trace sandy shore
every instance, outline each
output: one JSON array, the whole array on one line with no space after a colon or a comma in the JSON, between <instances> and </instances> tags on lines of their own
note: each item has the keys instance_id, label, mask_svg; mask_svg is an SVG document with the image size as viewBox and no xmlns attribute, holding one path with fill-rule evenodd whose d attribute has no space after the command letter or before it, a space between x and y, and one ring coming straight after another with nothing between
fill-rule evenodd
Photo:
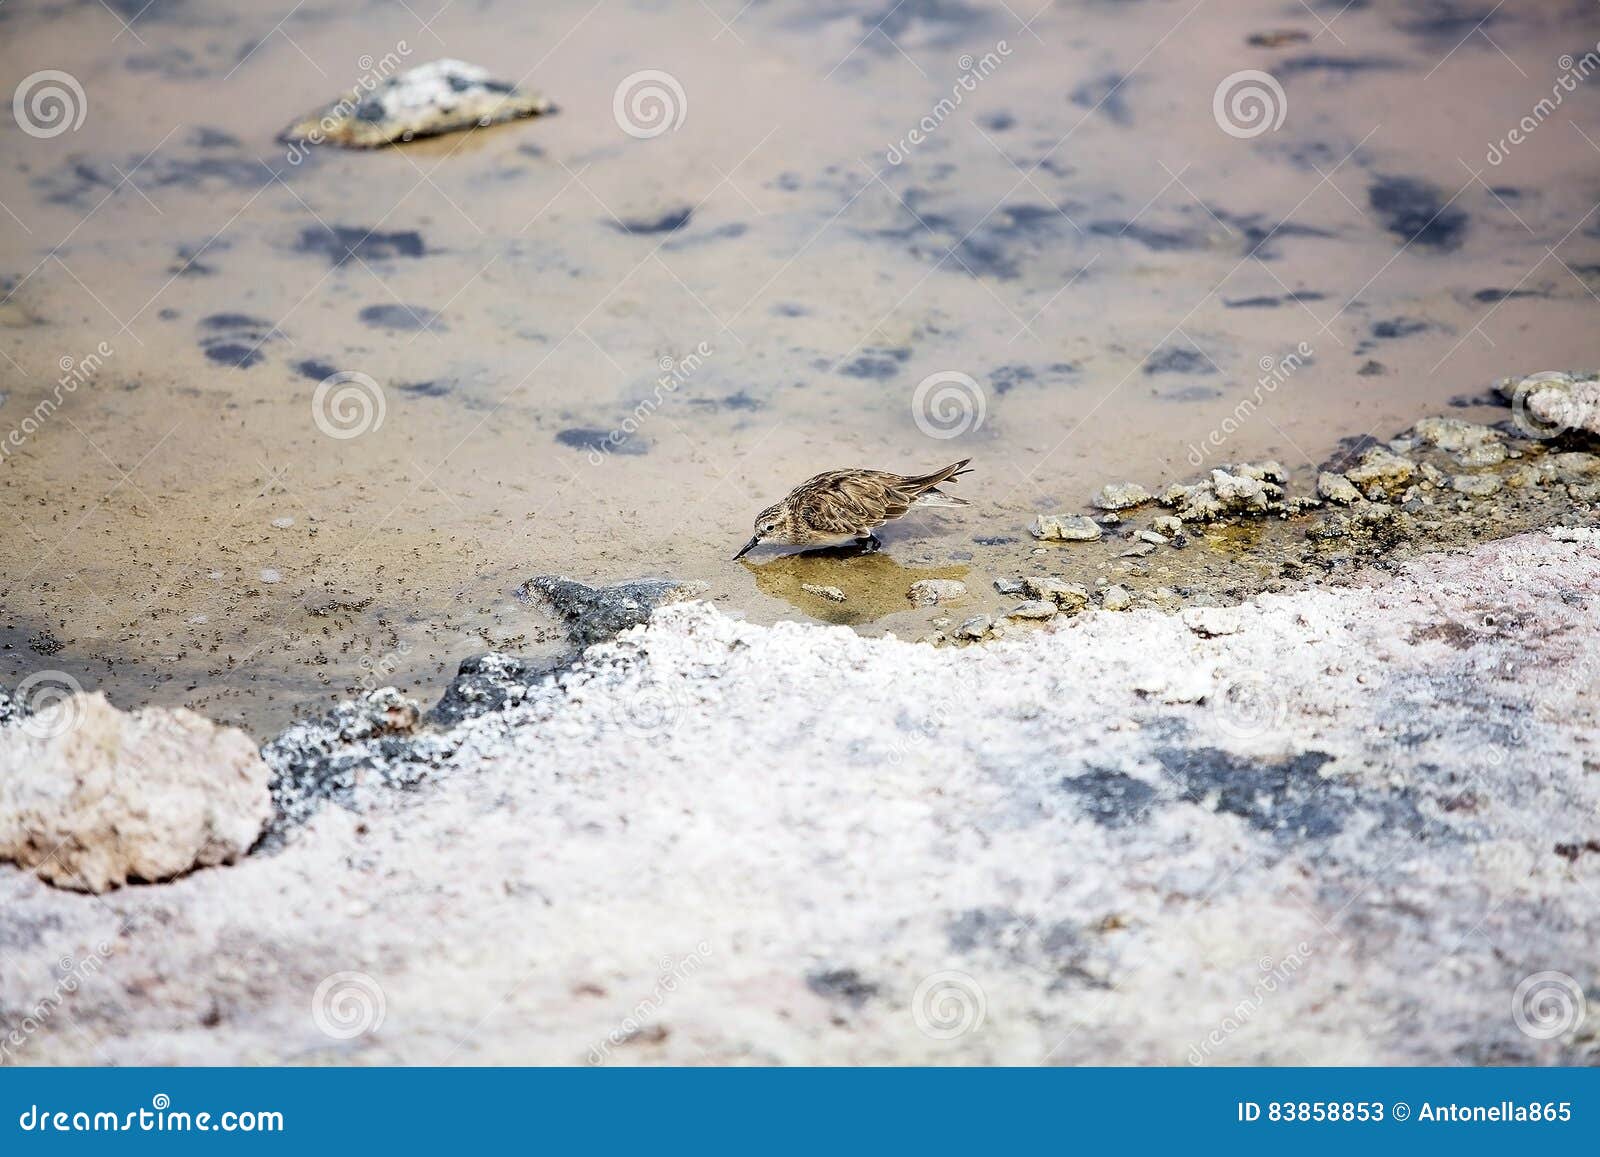
<instances>
[{"instance_id":1,"label":"sandy shore","mask_svg":"<svg viewBox=\"0 0 1600 1157\"><path fill-rule=\"evenodd\" d=\"M1236 608L1084 613L1022 636L959 650L860 637L845 628L742 623L703 603L677 604L550 678L491 661L457 688L449 726L417 725L387 697L268 746L269 763L312 758L342 769L343 788L269 850L165 884L92 896L56 890L20 869L0 866L0 1024L16 1029L0 1051L4 1063L1428 1063L1596 1063L1596 943L1600 941L1600 615L1600 533L1570 527L1426 557L1371 585L1264 596Z\"/></svg>"}]
</instances>

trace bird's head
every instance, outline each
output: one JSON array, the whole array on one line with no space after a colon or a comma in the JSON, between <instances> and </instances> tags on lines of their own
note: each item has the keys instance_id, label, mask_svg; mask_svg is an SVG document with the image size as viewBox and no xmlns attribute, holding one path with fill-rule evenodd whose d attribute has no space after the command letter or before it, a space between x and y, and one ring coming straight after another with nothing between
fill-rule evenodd
<instances>
[{"instance_id":1,"label":"bird's head","mask_svg":"<svg viewBox=\"0 0 1600 1157\"><path fill-rule=\"evenodd\" d=\"M786 512L781 504L776 504L761 511L754 520L754 534L734 557L734 562L763 542L772 541L784 541L787 537L789 520Z\"/></svg>"}]
</instances>

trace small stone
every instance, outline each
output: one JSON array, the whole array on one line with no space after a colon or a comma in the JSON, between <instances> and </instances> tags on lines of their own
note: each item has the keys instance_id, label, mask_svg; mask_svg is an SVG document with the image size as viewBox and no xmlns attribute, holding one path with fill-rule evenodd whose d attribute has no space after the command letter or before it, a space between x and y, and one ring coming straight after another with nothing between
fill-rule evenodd
<instances>
[{"instance_id":1,"label":"small stone","mask_svg":"<svg viewBox=\"0 0 1600 1157\"><path fill-rule=\"evenodd\" d=\"M1119 511L1130 509L1152 502L1155 497L1142 486L1131 482L1107 483L1091 500L1091 504L1100 510Z\"/></svg>"},{"instance_id":2,"label":"small stone","mask_svg":"<svg viewBox=\"0 0 1600 1157\"><path fill-rule=\"evenodd\" d=\"M1104 609L1112 611L1121 611L1130 608L1133 600L1131 593L1124 587L1120 585L1113 585L1106 588L1101 597L1101 604Z\"/></svg>"},{"instance_id":3,"label":"small stone","mask_svg":"<svg viewBox=\"0 0 1600 1157\"><path fill-rule=\"evenodd\" d=\"M1241 629L1241 613L1237 607L1191 607L1183 610L1180 616L1185 625L1194 632L1204 637L1213 637L1235 634Z\"/></svg>"},{"instance_id":4,"label":"small stone","mask_svg":"<svg viewBox=\"0 0 1600 1157\"><path fill-rule=\"evenodd\" d=\"M1172 515L1159 515L1151 520L1151 529L1158 533L1173 537L1181 535L1184 529L1182 520Z\"/></svg>"},{"instance_id":5,"label":"small stone","mask_svg":"<svg viewBox=\"0 0 1600 1157\"><path fill-rule=\"evenodd\" d=\"M932 606L957 600L966 595L967 589L963 583L954 580L940 579L928 579L914 582L909 589L907 597L917 606Z\"/></svg>"},{"instance_id":6,"label":"small stone","mask_svg":"<svg viewBox=\"0 0 1600 1157\"><path fill-rule=\"evenodd\" d=\"M1505 460L1506 450L1499 432L1489 427L1452 418L1430 417L1417 422L1410 433L1418 441L1453 454L1464 467L1479 468L1495 465Z\"/></svg>"},{"instance_id":7,"label":"small stone","mask_svg":"<svg viewBox=\"0 0 1600 1157\"><path fill-rule=\"evenodd\" d=\"M1142 543L1119 553L1117 557L1124 558L1142 558L1146 557L1154 552L1156 548L1154 545L1147 543Z\"/></svg>"},{"instance_id":8,"label":"small stone","mask_svg":"<svg viewBox=\"0 0 1600 1157\"><path fill-rule=\"evenodd\" d=\"M1091 594L1085 586L1050 576L1030 576L1023 579L1021 585L1024 591L1031 599L1047 601L1064 609L1078 609L1088 604Z\"/></svg>"},{"instance_id":9,"label":"small stone","mask_svg":"<svg viewBox=\"0 0 1600 1157\"><path fill-rule=\"evenodd\" d=\"M1054 602L1042 599L1035 599L1020 604L1008 612L1008 618L1034 620L1042 620L1051 618L1057 614L1058 608Z\"/></svg>"},{"instance_id":10,"label":"small stone","mask_svg":"<svg viewBox=\"0 0 1600 1157\"><path fill-rule=\"evenodd\" d=\"M1373 448L1363 454L1357 466L1347 471L1346 476L1368 499L1381 499L1401 490L1417 472L1414 462L1381 448Z\"/></svg>"},{"instance_id":11,"label":"small stone","mask_svg":"<svg viewBox=\"0 0 1600 1157\"><path fill-rule=\"evenodd\" d=\"M1169 542L1168 538L1152 530L1145 530L1140 532L1137 537L1144 542L1152 545L1159 546L1165 545Z\"/></svg>"},{"instance_id":12,"label":"small stone","mask_svg":"<svg viewBox=\"0 0 1600 1157\"><path fill-rule=\"evenodd\" d=\"M284 516L273 520L271 524L274 528L285 529L293 527L296 521L291 517Z\"/></svg>"},{"instance_id":13,"label":"small stone","mask_svg":"<svg viewBox=\"0 0 1600 1157\"><path fill-rule=\"evenodd\" d=\"M1319 474L1317 482L1317 490L1319 495L1326 500L1345 505L1349 505L1361 500L1362 496L1359 490L1344 474L1324 471Z\"/></svg>"},{"instance_id":14,"label":"small stone","mask_svg":"<svg viewBox=\"0 0 1600 1157\"><path fill-rule=\"evenodd\" d=\"M993 584L997 592L1003 595L1019 595L1024 593L1024 584L1018 580L996 579Z\"/></svg>"},{"instance_id":15,"label":"small stone","mask_svg":"<svg viewBox=\"0 0 1600 1157\"><path fill-rule=\"evenodd\" d=\"M281 582L282 577L280 572L271 568L263 568L260 572L260 582L267 584L275 584Z\"/></svg>"},{"instance_id":16,"label":"small stone","mask_svg":"<svg viewBox=\"0 0 1600 1157\"><path fill-rule=\"evenodd\" d=\"M1473 497L1486 497L1499 491L1501 487L1500 477L1492 475L1455 475L1451 481L1452 490Z\"/></svg>"},{"instance_id":17,"label":"small stone","mask_svg":"<svg viewBox=\"0 0 1600 1157\"><path fill-rule=\"evenodd\" d=\"M839 603L846 601L846 595L841 589L835 586L822 586L811 584L802 584L801 589L805 592L828 601Z\"/></svg>"},{"instance_id":18,"label":"small stone","mask_svg":"<svg viewBox=\"0 0 1600 1157\"><path fill-rule=\"evenodd\" d=\"M989 615L978 615L964 620L956 629L954 633L957 638L972 640L980 640L990 633L993 627L993 621Z\"/></svg>"},{"instance_id":19,"label":"small stone","mask_svg":"<svg viewBox=\"0 0 1600 1157\"><path fill-rule=\"evenodd\" d=\"M1100 540L1102 534L1101 527L1090 518L1080 515L1038 515L1030 529L1034 537L1047 541L1063 541L1084 542Z\"/></svg>"}]
</instances>

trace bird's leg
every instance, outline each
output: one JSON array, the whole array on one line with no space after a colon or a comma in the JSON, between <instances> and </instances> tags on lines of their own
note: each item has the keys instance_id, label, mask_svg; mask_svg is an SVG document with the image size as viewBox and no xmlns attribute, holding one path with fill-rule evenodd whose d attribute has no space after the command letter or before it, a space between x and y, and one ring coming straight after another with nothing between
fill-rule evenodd
<instances>
[{"instance_id":1,"label":"bird's leg","mask_svg":"<svg viewBox=\"0 0 1600 1157\"><path fill-rule=\"evenodd\" d=\"M857 535L856 544L867 554L874 553L881 549L883 543L872 531L866 531Z\"/></svg>"}]
</instances>

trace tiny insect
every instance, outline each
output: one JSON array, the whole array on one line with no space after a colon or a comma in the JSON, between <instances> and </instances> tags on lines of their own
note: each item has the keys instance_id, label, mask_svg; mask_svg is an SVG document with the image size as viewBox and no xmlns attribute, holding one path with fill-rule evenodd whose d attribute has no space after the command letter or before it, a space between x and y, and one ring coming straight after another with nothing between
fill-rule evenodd
<instances>
[{"instance_id":1,"label":"tiny insect","mask_svg":"<svg viewBox=\"0 0 1600 1157\"><path fill-rule=\"evenodd\" d=\"M914 506L960 507L970 504L938 488L969 472L968 458L928 474L910 476L869 469L841 469L818 474L793 489L783 500L759 512L754 522L754 534L734 557L736 561L760 544L769 543L810 546L858 543L873 551L882 545L873 530L900 517Z\"/></svg>"}]
</instances>

